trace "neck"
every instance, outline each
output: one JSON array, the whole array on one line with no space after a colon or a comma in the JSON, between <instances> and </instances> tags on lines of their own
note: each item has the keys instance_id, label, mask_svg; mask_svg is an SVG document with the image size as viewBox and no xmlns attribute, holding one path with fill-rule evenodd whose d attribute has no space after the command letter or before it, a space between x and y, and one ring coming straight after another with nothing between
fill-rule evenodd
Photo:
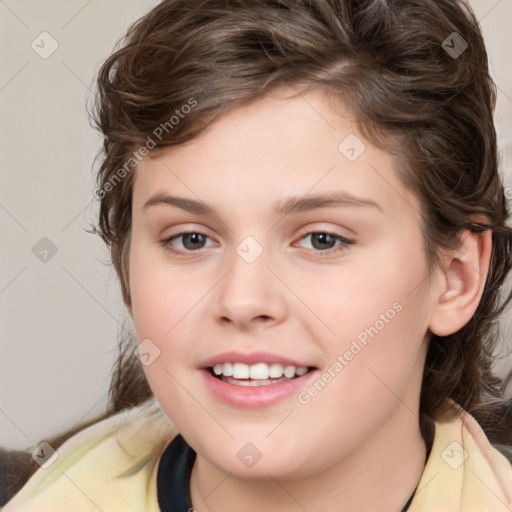
<instances>
[{"instance_id":1,"label":"neck","mask_svg":"<svg viewBox=\"0 0 512 512\"><path fill-rule=\"evenodd\" d=\"M282 480L269 474L269 479L252 480L242 479L231 473L227 474L211 464L198 454L191 474L190 487L192 506L202 512L238 511L253 512L269 509L275 509L290 512L325 512L342 509L354 512L373 510L396 512L401 511L418 483L424 468L426 453L426 447L420 431L418 418L406 407L399 405L395 414L359 447L334 465L300 480Z\"/></svg>"}]
</instances>

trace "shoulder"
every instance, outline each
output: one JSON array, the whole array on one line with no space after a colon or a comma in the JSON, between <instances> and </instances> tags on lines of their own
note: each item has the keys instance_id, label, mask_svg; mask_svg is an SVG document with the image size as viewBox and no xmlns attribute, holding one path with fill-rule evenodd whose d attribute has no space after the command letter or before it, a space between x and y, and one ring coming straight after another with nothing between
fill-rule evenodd
<instances>
[{"instance_id":1,"label":"shoulder","mask_svg":"<svg viewBox=\"0 0 512 512\"><path fill-rule=\"evenodd\" d=\"M126 410L90 426L69 439L55 451L51 446L40 444L41 466L26 484L1 511L6 512L68 512L72 510L88 511L107 510L111 512L125 510L158 512L156 477L160 456L177 431L159 405L153 397L140 406ZM40 453L34 452L36 458Z\"/></svg>"},{"instance_id":2,"label":"shoulder","mask_svg":"<svg viewBox=\"0 0 512 512\"><path fill-rule=\"evenodd\" d=\"M512 510L512 465L506 457L491 445L483 430L472 416L454 404L452 411L452 416L436 421L434 442L426 466L410 508L410 512L437 510L446 512L453 511L475 512L484 510L488 512L503 512Z\"/></svg>"}]
</instances>

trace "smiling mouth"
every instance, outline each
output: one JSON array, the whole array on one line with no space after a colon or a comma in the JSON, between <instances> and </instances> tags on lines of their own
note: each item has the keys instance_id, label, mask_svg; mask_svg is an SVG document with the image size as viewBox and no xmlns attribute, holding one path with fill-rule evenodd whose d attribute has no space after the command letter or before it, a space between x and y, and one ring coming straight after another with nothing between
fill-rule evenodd
<instances>
[{"instance_id":1,"label":"smiling mouth","mask_svg":"<svg viewBox=\"0 0 512 512\"><path fill-rule=\"evenodd\" d=\"M216 364L212 367L208 367L208 370L212 376L226 383L241 386L264 386L293 380L299 378L316 368L310 367L305 367L287 366L277 363L268 364L264 363L260 363L249 365L242 363L229 363Z\"/></svg>"}]
</instances>

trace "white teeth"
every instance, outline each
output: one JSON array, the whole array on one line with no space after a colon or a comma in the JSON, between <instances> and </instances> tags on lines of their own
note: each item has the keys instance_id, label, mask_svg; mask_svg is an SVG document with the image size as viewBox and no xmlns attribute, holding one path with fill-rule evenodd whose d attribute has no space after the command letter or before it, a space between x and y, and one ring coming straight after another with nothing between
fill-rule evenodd
<instances>
[{"instance_id":1,"label":"white teeth","mask_svg":"<svg viewBox=\"0 0 512 512\"><path fill-rule=\"evenodd\" d=\"M254 380L249 379L245 380L241 380L230 377L224 377L222 380L227 383L239 386L246 387L255 387L268 385L277 383L278 382L287 381L290 380L284 377L280 379Z\"/></svg>"},{"instance_id":2,"label":"white teeth","mask_svg":"<svg viewBox=\"0 0 512 512\"><path fill-rule=\"evenodd\" d=\"M237 379L248 379L250 374L249 366L247 364L241 363L234 363L233 365L233 369L232 376Z\"/></svg>"},{"instance_id":3,"label":"white teeth","mask_svg":"<svg viewBox=\"0 0 512 512\"><path fill-rule=\"evenodd\" d=\"M284 368L281 364L274 363L270 365L269 370L269 376L272 378L278 378L282 377Z\"/></svg>"},{"instance_id":4,"label":"white teeth","mask_svg":"<svg viewBox=\"0 0 512 512\"><path fill-rule=\"evenodd\" d=\"M236 379L249 379L263 381L268 381L268 379L279 379L283 377L286 379L291 379L295 377L300 377L308 372L308 367L296 367L292 365L284 366L278 363L273 363L269 365L265 363L258 363L253 365L249 365L242 363L234 362L236 363L218 363L213 366L213 373L218 376L229 377Z\"/></svg>"},{"instance_id":5,"label":"white teeth","mask_svg":"<svg viewBox=\"0 0 512 512\"><path fill-rule=\"evenodd\" d=\"M232 376L233 374L233 365L230 363L224 363L222 366L222 374L227 377L228 376Z\"/></svg>"},{"instance_id":6,"label":"white teeth","mask_svg":"<svg viewBox=\"0 0 512 512\"><path fill-rule=\"evenodd\" d=\"M287 366L286 368L285 366L284 373L285 377L289 378L293 378L295 375L296 368L293 366Z\"/></svg>"},{"instance_id":7,"label":"white teeth","mask_svg":"<svg viewBox=\"0 0 512 512\"><path fill-rule=\"evenodd\" d=\"M259 379L261 380L268 379L269 375L269 368L267 364L263 363L258 363L260 364L252 365L250 367L250 378L253 379Z\"/></svg>"}]
</instances>

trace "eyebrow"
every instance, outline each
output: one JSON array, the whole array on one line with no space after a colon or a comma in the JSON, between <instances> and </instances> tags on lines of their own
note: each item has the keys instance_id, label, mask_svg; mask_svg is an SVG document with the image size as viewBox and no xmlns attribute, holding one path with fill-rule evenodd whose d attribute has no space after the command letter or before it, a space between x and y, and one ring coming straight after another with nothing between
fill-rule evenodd
<instances>
[{"instance_id":1,"label":"eyebrow","mask_svg":"<svg viewBox=\"0 0 512 512\"><path fill-rule=\"evenodd\" d=\"M273 207L275 215L284 216L296 212L304 212L327 207L344 206L369 207L374 208L383 213L382 208L373 200L356 196L345 191L340 191L324 194L311 194L307 196L292 196L276 203ZM169 195L165 193L157 193L148 200L143 206L143 210L155 205L167 205L179 208L190 213L205 215L214 214L214 209L202 202L187 198Z\"/></svg>"}]
</instances>

